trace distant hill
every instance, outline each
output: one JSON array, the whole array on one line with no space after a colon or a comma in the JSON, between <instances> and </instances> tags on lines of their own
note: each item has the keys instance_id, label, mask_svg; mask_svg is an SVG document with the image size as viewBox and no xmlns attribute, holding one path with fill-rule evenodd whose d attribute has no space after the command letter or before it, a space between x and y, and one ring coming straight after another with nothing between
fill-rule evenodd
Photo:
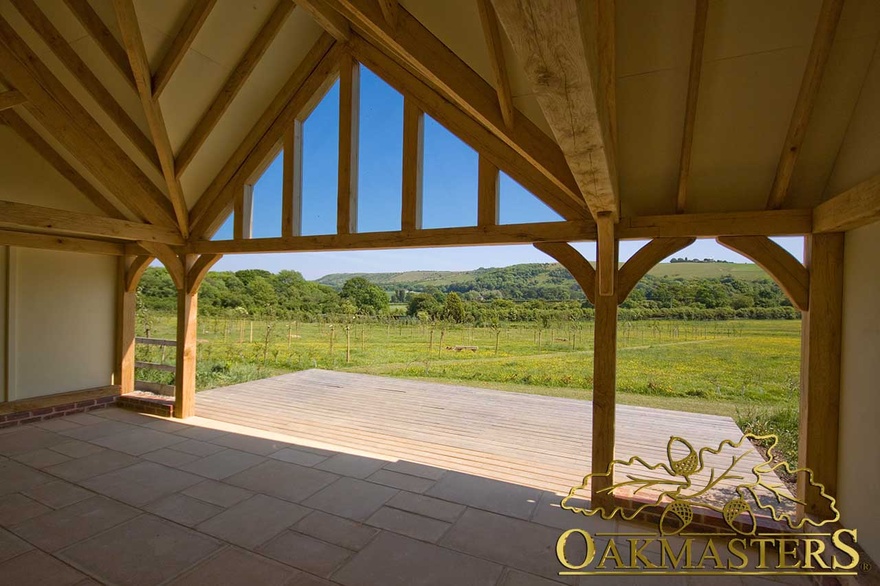
<instances>
[{"instance_id":1,"label":"distant hill","mask_svg":"<svg viewBox=\"0 0 880 586\"><path fill-rule=\"evenodd\" d=\"M387 273L333 273L320 278L315 282L340 289L349 278L362 277L388 290L402 288L419 290L431 286L442 288L450 285L471 283L489 275L497 274L524 277L533 284L541 284L559 281L560 276L567 277L568 273L556 263L524 264L501 268L482 268L470 271L414 271ZM648 274L659 277L693 279L718 278L729 276L748 281L753 281L768 278L767 274L757 265L749 263L732 263L677 262L673 263L659 263Z\"/></svg>"}]
</instances>

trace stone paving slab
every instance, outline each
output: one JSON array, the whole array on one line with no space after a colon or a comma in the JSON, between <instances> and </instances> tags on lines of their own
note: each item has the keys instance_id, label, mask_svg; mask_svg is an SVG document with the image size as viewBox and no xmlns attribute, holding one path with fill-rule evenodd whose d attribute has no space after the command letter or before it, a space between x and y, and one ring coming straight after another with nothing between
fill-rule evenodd
<instances>
[{"instance_id":1,"label":"stone paving slab","mask_svg":"<svg viewBox=\"0 0 880 586\"><path fill-rule=\"evenodd\" d=\"M0 433L0 444L8 455L0 455L0 584L23 586L50 584L212 585L359 586L539 586L597 582L560 577L554 547L561 529L582 526L594 532L619 530L619 523L573 515L558 508L559 494L403 460L388 461L386 455L357 453L296 438L198 418L180 422L111 409L62 419L63 424L24 426ZM658 579L610 577L602 584L700 584L680 577ZM729 583L752 585L775 583L734 577ZM55 464L53 453L69 459Z\"/></svg>"}]
</instances>

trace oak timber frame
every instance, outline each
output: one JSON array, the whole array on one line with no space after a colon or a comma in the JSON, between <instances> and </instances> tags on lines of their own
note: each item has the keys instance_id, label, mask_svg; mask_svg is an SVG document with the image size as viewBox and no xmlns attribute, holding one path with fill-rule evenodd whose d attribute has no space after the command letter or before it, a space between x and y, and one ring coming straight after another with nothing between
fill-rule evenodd
<instances>
[{"instance_id":1,"label":"oak timber frame","mask_svg":"<svg viewBox=\"0 0 880 586\"><path fill-rule=\"evenodd\" d=\"M0 244L118 256L116 382L124 393L134 389L135 292L142 273L155 258L166 266L178 292L177 361L174 416L187 417L194 413L198 289L208 270L224 254L478 245L533 244L568 268L596 308L593 415L593 471L604 472L614 455L617 309L651 266L700 238L713 238L762 265L803 313L800 436L800 463L814 470L831 495L836 493L842 297L843 231L880 219L880 176L874 177L812 209L781 209L840 14L841 0L825 0L795 110L766 211L687 214L686 198L708 2L697 0L678 189L668 215L629 217L620 215L615 164L616 146L613 1L595 0L579 21L573 0L554 0L559 9L542 20L525 20L511 0L479 0L497 87L488 84L394 0L281 0L179 152L172 154L157 100L215 4L214 0L196 0L156 72L149 71L131 0L114 0L124 44L120 44L85 0L65 1L142 102L152 140L140 131L93 75L79 75L88 93L163 177L168 197L148 178L0 16L0 70L8 90L0 93L0 117L106 215L93 215L0 201ZM187 210L179 179L293 9L306 10L325 30L202 194ZM356 223L358 63L362 63L404 95L404 132L401 230L359 234ZM428 113L479 153L478 220L474 227L423 229L421 205L423 118ZM302 123L336 78L341 80L339 202L336 235L302 236ZM253 183L271 159L284 150L281 237L250 239ZM564 218L561 222L500 226L498 219L498 172L504 171ZM513 107L498 42L502 28L525 68L556 141ZM12 2L70 72L81 72L83 65L32 0ZM590 28L582 57L563 64L540 56L549 39L580 48L581 26ZM35 119L103 188L91 184L28 125ZM806 263L799 263L767 237L805 235ZM627 239L653 239L620 268L618 264L618 243ZM598 241L595 269L568 242ZM231 211L234 215L234 239L226 241L209 240ZM571 138L576 128L585 128L595 148L587 153ZM807 492L805 513L824 515L815 494ZM568 94L545 81L562 78L573 81ZM596 503L613 496L594 486ZM522 0L540 9L541 0Z\"/></svg>"}]
</instances>

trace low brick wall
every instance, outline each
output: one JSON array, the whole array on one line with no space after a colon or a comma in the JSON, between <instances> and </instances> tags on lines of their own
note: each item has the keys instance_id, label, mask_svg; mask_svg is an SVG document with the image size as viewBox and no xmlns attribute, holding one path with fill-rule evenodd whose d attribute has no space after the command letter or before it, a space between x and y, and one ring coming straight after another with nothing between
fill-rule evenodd
<instances>
[{"instance_id":1,"label":"low brick wall","mask_svg":"<svg viewBox=\"0 0 880 586\"><path fill-rule=\"evenodd\" d=\"M66 403L55 405L0 414L0 429L30 423L52 419L59 417L101 409L113 405L117 401L118 395L109 396Z\"/></svg>"},{"instance_id":2,"label":"low brick wall","mask_svg":"<svg viewBox=\"0 0 880 586\"><path fill-rule=\"evenodd\" d=\"M172 417L173 413L173 400L168 400L156 398L140 396L136 394L126 394L118 397L115 406L135 411L165 417Z\"/></svg>"}]
</instances>

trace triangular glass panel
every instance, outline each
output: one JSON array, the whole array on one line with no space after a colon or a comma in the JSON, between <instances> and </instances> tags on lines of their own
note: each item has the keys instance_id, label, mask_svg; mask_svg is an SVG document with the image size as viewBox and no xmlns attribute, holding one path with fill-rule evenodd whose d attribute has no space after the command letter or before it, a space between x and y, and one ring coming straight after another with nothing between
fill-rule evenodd
<instances>
[{"instance_id":1,"label":"triangular glass panel","mask_svg":"<svg viewBox=\"0 0 880 586\"><path fill-rule=\"evenodd\" d=\"M477 152L429 116L424 116L423 207L422 228L464 227L477 225L477 201L479 156Z\"/></svg>"},{"instance_id":2,"label":"triangular glass panel","mask_svg":"<svg viewBox=\"0 0 880 586\"><path fill-rule=\"evenodd\" d=\"M339 83L337 80L303 123L302 182L302 235L324 235L336 233L339 151Z\"/></svg>"},{"instance_id":3,"label":"triangular glass panel","mask_svg":"<svg viewBox=\"0 0 880 586\"><path fill-rule=\"evenodd\" d=\"M211 240L232 240L234 236L234 213L230 212L227 218L218 230L211 238Z\"/></svg>"},{"instance_id":4,"label":"triangular glass panel","mask_svg":"<svg viewBox=\"0 0 880 586\"><path fill-rule=\"evenodd\" d=\"M499 172L499 224L519 224L564 221L562 217L533 194L503 172Z\"/></svg>"},{"instance_id":5,"label":"triangular glass panel","mask_svg":"<svg viewBox=\"0 0 880 586\"><path fill-rule=\"evenodd\" d=\"M364 66L360 66L360 97L358 175L358 232L398 231L401 227L403 135L403 96Z\"/></svg>"}]
</instances>

